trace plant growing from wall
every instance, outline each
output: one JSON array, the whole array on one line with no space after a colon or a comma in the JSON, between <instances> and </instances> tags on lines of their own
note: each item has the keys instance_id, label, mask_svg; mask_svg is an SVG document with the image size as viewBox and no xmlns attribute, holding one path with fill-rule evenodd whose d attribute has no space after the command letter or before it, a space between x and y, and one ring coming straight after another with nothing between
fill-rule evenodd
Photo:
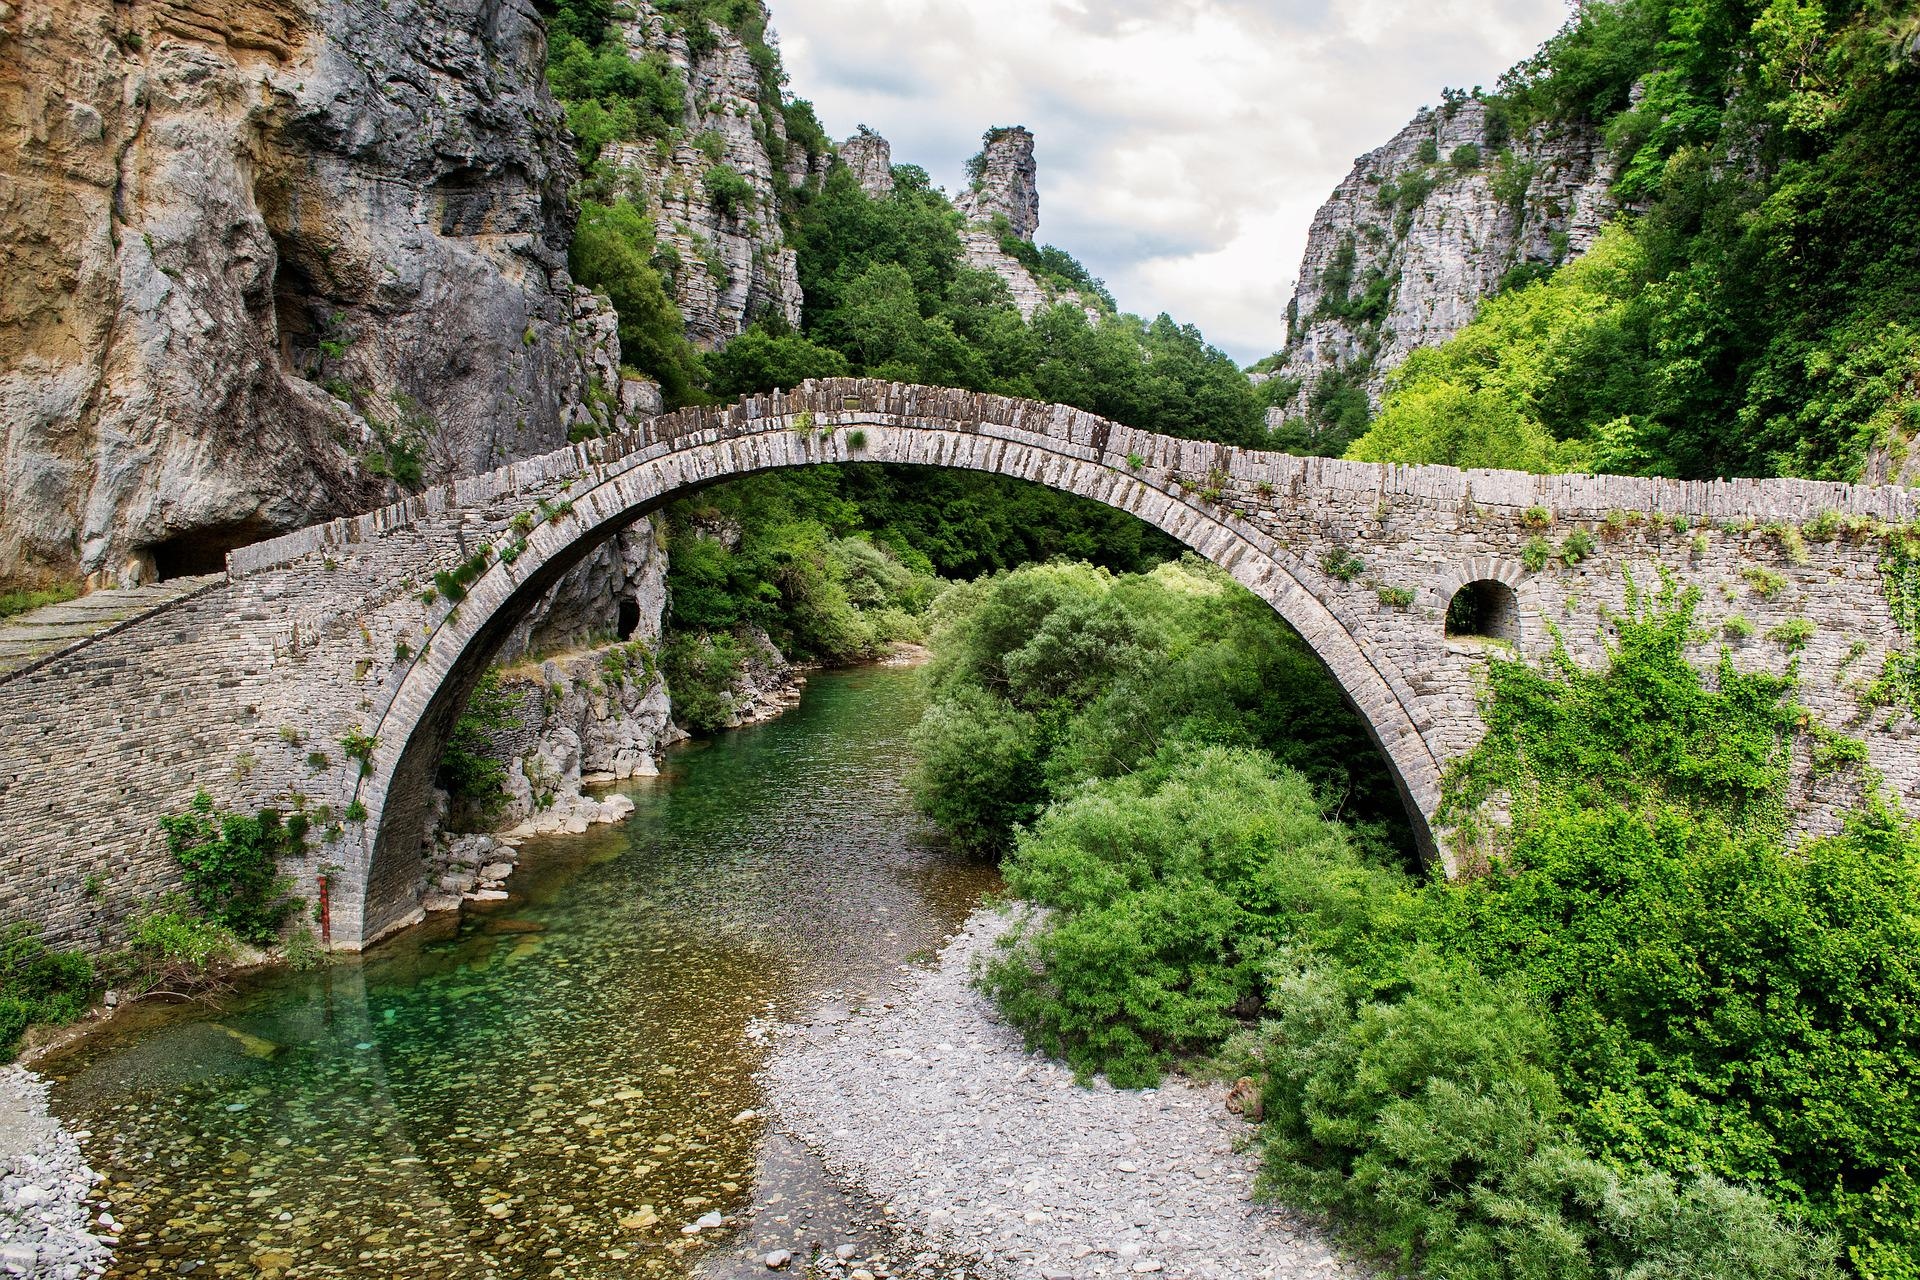
<instances>
[{"instance_id":1,"label":"plant growing from wall","mask_svg":"<svg viewBox=\"0 0 1920 1280\"><path fill-rule=\"evenodd\" d=\"M1555 554L1553 546L1545 537L1536 534L1528 539L1523 546L1521 556L1523 565L1531 572L1539 573L1549 564Z\"/></svg>"},{"instance_id":2,"label":"plant growing from wall","mask_svg":"<svg viewBox=\"0 0 1920 1280\"><path fill-rule=\"evenodd\" d=\"M1365 561L1345 546L1337 546L1324 553L1320 561L1320 567L1327 575L1344 583L1351 583L1365 571Z\"/></svg>"},{"instance_id":3,"label":"plant growing from wall","mask_svg":"<svg viewBox=\"0 0 1920 1280\"><path fill-rule=\"evenodd\" d=\"M341 746L349 758L358 762L360 777L364 778L372 773L372 756L378 745L378 739L366 734L356 725L341 738Z\"/></svg>"},{"instance_id":4,"label":"plant growing from wall","mask_svg":"<svg viewBox=\"0 0 1920 1280\"><path fill-rule=\"evenodd\" d=\"M1777 625L1767 632L1767 638L1794 652L1803 649L1816 633L1816 627L1810 620L1803 618L1792 618Z\"/></svg>"},{"instance_id":5,"label":"plant growing from wall","mask_svg":"<svg viewBox=\"0 0 1920 1280\"><path fill-rule=\"evenodd\" d=\"M1377 588L1378 598L1383 607L1404 611L1410 608L1415 597L1414 589L1398 586L1382 585Z\"/></svg>"},{"instance_id":6,"label":"plant growing from wall","mask_svg":"<svg viewBox=\"0 0 1920 1280\"><path fill-rule=\"evenodd\" d=\"M1595 538L1585 529L1573 529L1562 541L1560 556L1568 566L1578 565L1591 556L1596 546Z\"/></svg>"},{"instance_id":7,"label":"plant growing from wall","mask_svg":"<svg viewBox=\"0 0 1920 1280\"><path fill-rule=\"evenodd\" d=\"M265 809L251 815L217 810L211 796L202 790L184 813L160 819L170 854L181 868L187 897L205 918L248 942L269 942L287 917L299 907L299 900L292 895L293 882L278 872L278 861L302 856L305 845L288 827L277 810Z\"/></svg>"},{"instance_id":8,"label":"plant growing from wall","mask_svg":"<svg viewBox=\"0 0 1920 1280\"><path fill-rule=\"evenodd\" d=\"M1766 601L1773 601L1787 588L1788 580L1781 575L1757 566L1751 566L1741 570L1741 575L1755 595Z\"/></svg>"}]
</instances>

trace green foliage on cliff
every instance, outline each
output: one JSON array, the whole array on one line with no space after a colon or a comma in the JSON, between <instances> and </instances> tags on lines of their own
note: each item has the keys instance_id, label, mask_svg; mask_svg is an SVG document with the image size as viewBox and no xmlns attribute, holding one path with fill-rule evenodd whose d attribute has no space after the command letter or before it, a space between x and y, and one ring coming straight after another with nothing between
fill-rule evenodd
<instances>
[{"instance_id":1,"label":"green foliage on cliff","mask_svg":"<svg viewBox=\"0 0 1920 1280\"><path fill-rule=\"evenodd\" d=\"M679 123L685 112L686 85L679 71L660 53L635 60L623 44L608 37L609 6L582 0L562 0L551 21L547 76L553 92L566 108L568 126L574 133L582 162L592 168L607 144L662 136Z\"/></svg>"},{"instance_id":2,"label":"green foliage on cliff","mask_svg":"<svg viewBox=\"0 0 1920 1280\"><path fill-rule=\"evenodd\" d=\"M1490 452L1519 427L1534 443L1520 455L1535 470L1586 468L1693 477L1776 474L1855 479L1876 450L1900 460L1920 426L1920 210L1910 196L1920 179L1920 13L1887 0L1608 0L1582 6L1564 30L1504 81L1500 109L1518 124L1580 122L1601 128L1621 172L1614 189L1630 212L1593 254L1485 308L1479 320L1450 344L1407 364L1372 436L1353 456L1427 462Z\"/></svg>"},{"instance_id":3,"label":"green foliage on cliff","mask_svg":"<svg viewBox=\"0 0 1920 1280\"><path fill-rule=\"evenodd\" d=\"M685 336L684 322L652 260L657 248L653 224L630 203L621 199L608 206L585 201L570 253L570 268L576 281L606 297L616 310L623 361L640 368L659 381L669 405L679 406L694 399L703 376L699 355Z\"/></svg>"}]
</instances>

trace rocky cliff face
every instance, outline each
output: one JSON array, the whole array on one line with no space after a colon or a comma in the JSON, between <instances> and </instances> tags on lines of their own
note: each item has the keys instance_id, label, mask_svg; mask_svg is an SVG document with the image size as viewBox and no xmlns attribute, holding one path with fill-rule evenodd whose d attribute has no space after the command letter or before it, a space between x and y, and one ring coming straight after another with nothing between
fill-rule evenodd
<instances>
[{"instance_id":1,"label":"rocky cliff face","mask_svg":"<svg viewBox=\"0 0 1920 1280\"><path fill-rule=\"evenodd\" d=\"M1099 314L1097 303L1071 290L1063 290L1036 276L1002 244L1004 235L1031 245L1040 222L1034 135L1023 127L993 128L983 138L983 150L970 165L972 185L953 200L965 223L961 235L968 265L998 275L1004 280L1022 317L1030 321L1038 310L1062 301L1085 307L1090 316Z\"/></svg>"},{"instance_id":2,"label":"rocky cliff face","mask_svg":"<svg viewBox=\"0 0 1920 1280\"><path fill-rule=\"evenodd\" d=\"M983 141L983 149L972 166L973 186L955 199L955 206L970 223L992 224L997 217L1005 217L1011 235L1031 242L1039 224L1039 202L1034 135L1024 127L990 129Z\"/></svg>"},{"instance_id":3,"label":"rocky cliff face","mask_svg":"<svg viewBox=\"0 0 1920 1280\"><path fill-rule=\"evenodd\" d=\"M776 81L762 76L749 49L735 33L715 25L696 51L683 31L645 0L638 0L618 26L634 58L660 53L686 78L686 112L683 124L665 139L615 145L604 158L619 177L619 191L650 215L671 268L673 290L691 339L706 350L721 346L761 317L777 316L796 328L800 322L801 296L795 251L785 243L780 216L782 190L822 179L832 158L789 143Z\"/></svg>"},{"instance_id":4,"label":"rocky cliff face","mask_svg":"<svg viewBox=\"0 0 1920 1280\"><path fill-rule=\"evenodd\" d=\"M1471 321L1479 304L1519 271L1550 268L1590 247L1614 209L1607 191L1612 177L1601 138L1589 132L1539 129L1523 138L1502 137L1500 121L1483 103L1470 99L1421 113L1387 145L1360 158L1315 217L1288 315L1288 339L1272 377L1287 380L1292 394L1274 418L1302 418L1318 426L1331 391L1342 386L1361 389L1377 409L1387 376L1416 348L1444 342Z\"/></svg>"},{"instance_id":5,"label":"rocky cliff face","mask_svg":"<svg viewBox=\"0 0 1920 1280\"><path fill-rule=\"evenodd\" d=\"M872 199L883 199L892 194L895 184L892 172L892 149L887 139L863 125L857 133L838 146L839 157L852 173L862 190Z\"/></svg>"},{"instance_id":6,"label":"rocky cliff face","mask_svg":"<svg viewBox=\"0 0 1920 1280\"><path fill-rule=\"evenodd\" d=\"M529 0L42 0L0 11L0 418L5 430L5 486L0 492L0 571L11 577L53 575L125 582L219 568L225 551L271 532L373 505L394 491L559 446L593 383L617 384L619 360L610 317L565 271L575 169L558 108L543 86L544 35Z\"/></svg>"}]
</instances>

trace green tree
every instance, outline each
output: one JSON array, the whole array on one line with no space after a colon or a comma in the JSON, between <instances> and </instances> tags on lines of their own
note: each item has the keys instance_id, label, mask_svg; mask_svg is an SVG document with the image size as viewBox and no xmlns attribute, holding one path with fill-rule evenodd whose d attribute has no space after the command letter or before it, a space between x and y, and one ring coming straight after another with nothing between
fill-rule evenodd
<instances>
[{"instance_id":1,"label":"green tree","mask_svg":"<svg viewBox=\"0 0 1920 1280\"><path fill-rule=\"evenodd\" d=\"M624 199L608 205L585 202L570 254L570 266L576 281L606 297L618 315L623 360L659 381L670 406L687 403L696 397L702 374L699 356L685 336L683 320L650 260L656 244L652 223Z\"/></svg>"}]
</instances>

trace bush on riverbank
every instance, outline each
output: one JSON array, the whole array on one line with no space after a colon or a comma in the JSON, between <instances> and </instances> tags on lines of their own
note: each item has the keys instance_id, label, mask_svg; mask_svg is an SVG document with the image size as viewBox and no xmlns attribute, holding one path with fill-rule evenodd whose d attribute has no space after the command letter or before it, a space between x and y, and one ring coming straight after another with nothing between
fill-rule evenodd
<instances>
[{"instance_id":1,"label":"bush on riverbank","mask_svg":"<svg viewBox=\"0 0 1920 1280\"><path fill-rule=\"evenodd\" d=\"M1334 1214L1406 1262L1443 1276L1818 1276L1828 1269L1801 1226L1837 1236L1855 1273L1876 1280L1912 1280L1920 1250L1920 1202L1911 1162L1920 1134L1920 839L1906 819L1872 803L1840 835L1787 849L1780 805L1800 712L1790 680L1722 672L1710 683L1685 661L1694 601L1670 595L1623 618L1604 670L1496 664L1487 742L1452 778L1456 798L1489 787L1513 797L1514 829L1490 835L1500 855L1492 873L1460 884L1420 879L1364 859L1303 779L1254 749L1206 747L1204 733L1183 734L1108 776L1053 790L1047 769L1088 749L1071 692L1131 650L1124 627L1046 664L1048 625L1076 578L1059 570L941 626L934 679L968 691L934 707L998 706L1032 719L1034 813L1004 867L1014 893L1050 909L982 979L1032 1042L1121 1084L1150 1083L1168 1064L1219 1050L1259 1079L1268 1116L1263 1130L1273 1186L1291 1199ZM1005 759L1006 727L951 713L923 733L945 759Z\"/></svg>"},{"instance_id":2,"label":"bush on riverbank","mask_svg":"<svg viewBox=\"0 0 1920 1280\"><path fill-rule=\"evenodd\" d=\"M86 1012L96 983L92 962L80 951L56 951L46 946L33 926L18 922L0 933L0 1062L12 1059L28 1026L36 1023L65 1024Z\"/></svg>"},{"instance_id":3,"label":"bush on riverbank","mask_svg":"<svg viewBox=\"0 0 1920 1280\"><path fill-rule=\"evenodd\" d=\"M1139 769L1171 743L1205 743L1258 747L1306 775L1324 812L1342 815L1370 859L1403 865L1411 855L1411 835L1383 760L1316 656L1267 606L1211 565L1190 556L1142 574L1115 575L1083 564L1052 563L1017 570L950 589L934 610L929 712L914 737L919 763L911 782L920 806L965 846L996 853L1010 848L1015 827L1088 779L1118 776Z\"/></svg>"},{"instance_id":4,"label":"bush on riverbank","mask_svg":"<svg viewBox=\"0 0 1920 1280\"><path fill-rule=\"evenodd\" d=\"M218 986L218 973L238 958L240 941L231 929L198 913L192 902L180 895L165 895L133 919L125 948L108 961L115 979L140 995L163 991L175 994L197 994L212 984Z\"/></svg>"}]
</instances>

